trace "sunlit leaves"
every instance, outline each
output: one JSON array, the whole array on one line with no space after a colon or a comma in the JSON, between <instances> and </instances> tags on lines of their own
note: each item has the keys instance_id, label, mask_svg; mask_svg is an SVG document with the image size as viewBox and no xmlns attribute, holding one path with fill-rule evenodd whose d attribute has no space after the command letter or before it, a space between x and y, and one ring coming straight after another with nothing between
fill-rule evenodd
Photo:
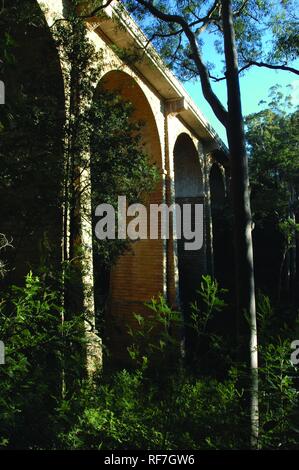
<instances>
[{"instance_id":1,"label":"sunlit leaves","mask_svg":"<svg viewBox=\"0 0 299 470\"><path fill-rule=\"evenodd\" d=\"M290 97L284 95L279 87L274 87L270 90L268 107L260 112L251 115L246 118L248 148L250 155L250 171L252 190L252 202L256 220L261 220L265 217L275 213L279 220L288 216L290 196L292 187L298 188L299 181L298 134L298 123L299 115L298 110L291 108Z\"/></svg>"},{"instance_id":2,"label":"sunlit leaves","mask_svg":"<svg viewBox=\"0 0 299 470\"><path fill-rule=\"evenodd\" d=\"M298 17L296 17L296 2L292 0L286 0L279 2L275 0L237 0L232 2L234 17L234 25L238 49L240 68L251 61L264 62L278 65L293 62L298 55ZM139 5L138 0L124 0L124 4L130 7L135 17L169 65L181 79L189 79L197 73L188 56L187 50L188 44L187 38L181 36L180 27L173 22L165 22L157 19L144 7ZM153 4L162 11L171 14L180 15L188 24L197 37L197 41L201 40L206 45L210 46L213 41L215 47L214 52L215 61L218 67L223 55L223 37L221 11L221 1L210 1L206 2L190 0L157 1ZM204 56L203 59L206 64L210 57ZM172 35L176 29L178 35ZM217 73L222 74L221 68ZM156 37L153 33L157 33Z\"/></svg>"}]
</instances>

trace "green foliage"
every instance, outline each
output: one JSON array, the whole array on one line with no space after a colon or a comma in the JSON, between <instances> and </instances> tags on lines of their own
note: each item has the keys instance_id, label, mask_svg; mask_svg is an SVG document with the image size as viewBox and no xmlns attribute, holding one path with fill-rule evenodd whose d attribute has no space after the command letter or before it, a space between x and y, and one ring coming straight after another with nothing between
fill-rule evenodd
<instances>
[{"instance_id":1,"label":"green foliage","mask_svg":"<svg viewBox=\"0 0 299 470\"><path fill-rule=\"evenodd\" d=\"M143 370L147 370L152 374L157 375L163 380L163 373L169 374L170 369L176 368L177 364L180 360L179 355L180 347L179 345L181 332L183 325L182 316L180 312L172 309L167 303L164 297L162 295L146 303L149 311L146 315L142 315L134 313L134 318L136 322L133 327L129 327L128 333L132 338L132 343L128 348L128 353L134 364ZM156 364L160 365L156 369Z\"/></svg>"},{"instance_id":2,"label":"green foliage","mask_svg":"<svg viewBox=\"0 0 299 470\"><path fill-rule=\"evenodd\" d=\"M238 405L241 396L235 387L236 379L233 375L226 381L221 384L212 379L194 380L186 375L183 382L181 377L168 377L167 392L161 392L159 385L146 379L141 371L132 372L124 371L116 373L113 379L107 383L99 385L96 396L89 388L83 390L80 399L82 408L74 426L60 436L63 448L76 449L179 449L187 448L194 449L236 448L236 441L241 442L240 433L241 422Z\"/></svg>"},{"instance_id":3,"label":"green foliage","mask_svg":"<svg viewBox=\"0 0 299 470\"><path fill-rule=\"evenodd\" d=\"M294 233L297 233L299 230L299 224L296 223L293 219L289 218L287 219L279 222L278 227L283 236L287 249L289 249L292 245L290 244L294 243Z\"/></svg>"},{"instance_id":4,"label":"green foliage","mask_svg":"<svg viewBox=\"0 0 299 470\"><path fill-rule=\"evenodd\" d=\"M92 212L94 213L97 205L103 203L111 204L115 208L116 218L118 214L117 210L118 196L126 196L128 204L139 202L145 202L147 196L155 187L160 177L157 167L151 163L149 158L144 149L141 138L142 122L137 122L132 119L133 108L132 104L123 100L117 92L111 93L103 90L99 87L95 94L92 106L87 114L87 118L92 127L91 140L91 164L92 186ZM103 241L95 239L94 248L102 264L109 267L124 250L129 248L130 244L128 240L107 240Z\"/></svg>"},{"instance_id":5,"label":"green foliage","mask_svg":"<svg viewBox=\"0 0 299 470\"><path fill-rule=\"evenodd\" d=\"M142 382L142 376L139 372L131 373L125 370L115 374L111 380L98 386L95 394L94 389L87 385L69 406L73 407L76 400L79 413L73 426L65 430L60 436L62 448L70 449L106 449L159 448L161 437L154 420L156 410L150 408L151 398Z\"/></svg>"},{"instance_id":6,"label":"green foliage","mask_svg":"<svg viewBox=\"0 0 299 470\"><path fill-rule=\"evenodd\" d=\"M299 320L298 313L291 315L289 311L284 316L279 309L272 306L269 297L259 294L257 306L258 318L259 345L258 349L259 355L259 392L260 414L260 447L265 448L279 448L283 449L294 448L298 445L299 439L297 426L299 405L299 394L297 385L298 377L298 369L290 361L290 345L294 336L294 332L298 332Z\"/></svg>"},{"instance_id":7,"label":"green foliage","mask_svg":"<svg viewBox=\"0 0 299 470\"><path fill-rule=\"evenodd\" d=\"M299 211L298 200L299 180L298 139L298 109L292 106L291 98L283 94L279 86L274 86L270 91L267 107L261 111L248 116L245 121L246 125L249 156L249 168L250 172L252 213L256 228L254 232L255 240L256 266L258 285L277 292L278 301L282 290L287 291L287 285L295 282L286 278L291 270L290 265L284 269L289 261L288 255L295 259L295 239L298 228L297 224ZM269 275L265 270L265 264L269 265ZM273 255L270 260L270 249ZM269 279L265 282L265 276ZM290 275L294 276L293 270Z\"/></svg>"},{"instance_id":8,"label":"green foliage","mask_svg":"<svg viewBox=\"0 0 299 470\"><path fill-rule=\"evenodd\" d=\"M129 201L141 202L146 194L153 189L159 178L158 172L144 150L141 139L142 123L132 120L133 106L116 94L107 93L98 86L102 63L102 52L96 50L89 40L85 23L71 10L67 19L54 21L50 31L40 10L34 1L27 2L15 1L9 9L6 5L0 19L1 24L8 32L5 44L1 42L3 62L4 81L10 84L7 102L0 117L0 162L1 232L13 239L15 250L9 253L8 266L18 267L12 276L13 280L20 281L28 269L57 271L60 259L59 247L63 236L64 256L68 252L71 258L81 259L84 248L72 241L76 238L75 231L80 232L80 223L75 216L80 205L81 217L91 219L91 214L84 213L84 206L88 212L92 193L92 213L98 204L104 202L116 204L118 195L125 195ZM129 248L129 241L99 241L94 237L94 249L97 259L97 265L108 269L122 252ZM18 24L17 31L11 29L12 17ZM15 60L8 60L5 53L8 49ZM91 185L88 177L91 164L91 171Z\"/></svg>"},{"instance_id":9,"label":"green foliage","mask_svg":"<svg viewBox=\"0 0 299 470\"><path fill-rule=\"evenodd\" d=\"M0 444L2 448L62 449L234 449L247 447L248 439L248 412L242 382L248 372L243 365L231 366L235 361L235 349L212 330L215 315L226 315L225 292L210 276L203 277L198 293L200 299L191 306L191 323L186 325L180 313L169 306L162 295L148 303L148 316L135 314L136 329L131 328L132 344L128 352L136 367L88 380L82 380L84 338L83 325L84 315L77 315L71 320L65 318L61 291L55 292L30 273L23 288L13 287L0 301L0 338L6 345L6 364L0 367ZM1 11L0 25L18 24L17 35L10 26L0 44L2 51L1 69L11 81L12 93L0 121L2 167L0 174L2 220L13 212L19 235L16 245L20 251L25 234L42 239L49 255L48 237L44 222L45 206L54 211L47 222L47 229L57 225L57 208L68 205L74 211L78 200L77 174L89 167L87 155L91 143L93 154L92 166L93 206L103 201L115 204L117 194L126 194L129 200L140 200L154 185L157 175L141 145L140 132L142 123L132 123L132 106L116 95L112 96L97 89L98 68L93 65L96 57L101 66L101 54L97 55L87 39L85 25L72 15L66 22L57 22L53 28L56 44L45 31L45 22L32 2L14 1L11 10ZM261 220L275 210L276 222L290 246L297 224L289 217L290 193L295 207L294 189L298 182L297 127L298 111L290 114L282 111L277 93L268 109L248 119L248 139L252 156L252 182L256 221ZM258 307L259 334L261 431L260 444L262 448L288 448L298 446L298 409L297 370L290 363L290 343L298 325L288 312L274 309L268 297L260 296ZM267 10L273 1L246 2L235 24L241 59L262 57L263 51L262 31L266 24L273 28L277 42L274 49L265 51L277 61L287 54L292 58L297 48L292 25L284 29L283 13L276 8ZM171 36L176 27L159 24L160 32L168 34L168 40L160 44L178 72L184 70L184 77L194 74L193 58L181 35ZM41 28L53 61L39 73L41 50L35 56L35 68L29 55L31 41L40 38ZM183 330L186 326L194 331L196 367L183 360ZM189 22L201 14L206 2L174 2ZM124 246L97 245L98 253L108 267L123 250ZM22 62L22 41L29 37L26 47L28 67L16 69L14 64ZM64 87L57 62L57 50L70 66L63 69ZM216 26L219 12L215 9L207 33ZM210 367L212 357L217 369L224 369L221 378L215 378L217 370ZM198 24L193 26L200 43L200 29ZM235 1L234 8L238 11L244 2ZM293 2L285 1L280 6L290 6ZM165 12L169 6L162 1L162 8Z\"/></svg>"},{"instance_id":10,"label":"green foliage","mask_svg":"<svg viewBox=\"0 0 299 470\"><path fill-rule=\"evenodd\" d=\"M298 129L298 110L290 108L290 98L283 96L279 87L273 87L270 92L268 107L260 112L250 115L246 118L247 138L249 153L250 175L252 190L252 203L254 218L260 224L264 218L276 216L277 220L286 219L289 215L291 201L293 211L297 209L296 199L291 192L297 191L299 172L297 127Z\"/></svg>"},{"instance_id":11,"label":"green foliage","mask_svg":"<svg viewBox=\"0 0 299 470\"><path fill-rule=\"evenodd\" d=\"M10 293L4 296L0 302L0 337L5 345L5 364L0 369L0 404L1 412L0 439L2 446L32 448L52 446L55 439L55 409L57 400L61 400L63 383L62 371L66 364L79 376L83 365L82 356L72 352L75 344L83 344L82 318L77 318L71 321L62 321L63 317L60 295L44 286L40 279L31 273L27 275L24 288L13 286Z\"/></svg>"},{"instance_id":12,"label":"green foliage","mask_svg":"<svg viewBox=\"0 0 299 470\"><path fill-rule=\"evenodd\" d=\"M63 70L68 108L66 115L65 132L66 136L65 149L66 166L65 173L65 195L70 211L75 210L78 203L78 197L88 199L92 195L92 215L96 206L102 203L112 204L116 209L118 195L126 196L129 203L143 201L146 194L153 190L159 178L158 170L150 161L142 143L141 134L143 123L134 121L132 115L134 110L132 104L122 98L118 91L107 92L98 81L101 75L102 59L102 51L96 51L94 45L89 41L85 24L75 15L71 15L66 22L57 22L53 32L63 65ZM101 241L95 238L94 249L99 264L109 268L120 254L129 247L128 241L116 240ZM91 186L88 182L78 189L78 175L91 169ZM81 213L83 208L81 203Z\"/></svg>"},{"instance_id":13,"label":"green foliage","mask_svg":"<svg viewBox=\"0 0 299 470\"><path fill-rule=\"evenodd\" d=\"M223 29L221 0L214 2L195 1L191 0L181 1L172 0L167 2L163 0L155 1L154 6L160 11L174 16L165 21L159 19L137 0L124 0L124 4L145 31L169 66L177 73L182 80L187 80L198 77L198 71L190 45L184 34L180 24L175 21L175 16L179 16L187 23L199 47L199 51L211 75L217 78L222 76L225 71L224 62ZM273 0L250 0L246 1L238 0L232 0L233 19L237 46L238 60L240 67L247 66L253 61L272 65L287 66L296 65L296 60L298 56L298 20L296 0L287 0L280 2ZM210 60L210 52L212 46L215 59L212 64Z\"/></svg>"},{"instance_id":14,"label":"green foliage","mask_svg":"<svg viewBox=\"0 0 299 470\"><path fill-rule=\"evenodd\" d=\"M94 449L180 449L184 448L197 449L214 449L243 447L247 437L243 431L246 416L242 409L243 392L238 385L238 372L232 368L229 375L222 383L210 377L198 377L186 369L180 357L182 320L181 314L168 306L162 295L146 304L149 310L146 315L134 314L137 326L129 331L133 340L132 346L128 348L129 355L135 365L135 370L118 372L111 378L104 378L98 387L96 394L87 392L82 411L75 425L62 436L62 445L67 448ZM224 291L207 275L203 280L199 291L203 298L210 318L214 310L221 310L225 304L219 299L218 294ZM197 321L198 335L204 334Z\"/></svg>"},{"instance_id":15,"label":"green foliage","mask_svg":"<svg viewBox=\"0 0 299 470\"><path fill-rule=\"evenodd\" d=\"M129 328L129 334L132 338L132 343L128 350L131 359L141 368L148 369L150 373L158 375L162 381L166 370L167 374L181 366L181 355L185 353L185 346L183 342L185 327L193 333L193 344L192 349L194 358L192 367L197 371L203 363L201 355L204 355L204 362L209 363L209 352L212 350L225 356L226 352L226 346L223 338L211 331L210 324L216 314L222 312L226 306L222 296L228 291L219 287L217 282L207 275L202 277L202 279L198 293L199 300L190 305L191 313L189 321L184 320L181 312L171 308L162 295L145 304L149 310L145 315L134 314L135 324Z\"/></svg>"},{"instance_id":16,"label":"green foliage","mask_svg":"<svg viewBox=\"0 0 299 470\"><path fill-rule=\"evenodd\" d=\"M197 292L199 295L204 306L201 310L197 302L193 303L191 306L192 310L191 317L193 324L198 336L206 334L206 328L208 323L211 318L213 313L218 312L223 310L226 305L224 301L220 296L228 291L227 289L219 288L217 281L212 279L210 275L203 275L199 290Z\"/></svg>"},{"instance_id":17,"label":"green foliage","mask_svg":"<svg viewBox=\"0 0 299 470\"><path fill-rule=\"evenodd\" d=\"M64 97L61 71L54 42L38 4L32 0L25 2L14 0L3 5L0 17L0 29L6 32L6 43L0 42L1 70L1 78L5 83L7 92L5 105L1 106L0 123L0 187L1 209L1 232L5 233L8 239L13 239L14 250L7 252L8 268L16 267L12 276L20 281L30 268L38 269L39 259L43 257L48 266L55 264L57 246L60 240L56 230L59 226L62 186L63 159L62 154L63 145ZM31 263L29 268L28 257Z\"/></svg>"},{"instance_id":18,"label":"green foliage","mask_svg":"<svg viewBox=\"0 0 299 470\"><path fill-rule=\"evenodd\" d=\"M155 364L158 359L159 364L159 371L163 371L163 365L168 371L174 361L180 361L179 357L182 346L181 342L183 337L183 328L187 326L193 330L196 336L196 340L199 344L204 339L208 339L216 345L217 341L221 342L218 336L210 332L207 328L216 313L222 311L227 306L221 296L228 291L219 287L217 281L213 280L210 275L202 276L200 287L198 290L199 301L191 304L191 312L190 321L187 325L182 316L181 312L172 309L167 303L165 299L162 295L145 304L150 311L145 315L133 314L137 323L136 328L130 327L129 334L133 339L133 343L129 349L130 358L136 360L140 367L146 364ZM194 354L198 353L196 346ZM201 360L198 356L196 360Z\"/></svg>"},{"instance_id":19,"label":"green foliage","mask_svg":"<svg viewBox=\"0 0 299 470\"><path fill-rule=\"evenodd\" d=\"M296 387L296 370L290 361L290 339L283 339L277 336L270 343L260 346L259 353L261 360L261 364L259 369L260 379L260 439L261 447L280 448L284 449L291 448L295 448L299 440L297 425L298 419L298 390Z\"/></svg>"},{"instance_id":20,"label":"green foliage","mask_svg":"<svg viewBox=\"0 0 299 470\"><path fill-rule=\"evenodd\" d=\"M198 370L190 371L179 356L180 336L174 333L182 326L180 314L170 308L162 296L149 303L149 316L134 315L141 329L132 332L135 344L141 346L135 359L135 369L107 373L92 380L81 378L79 371L83 366L82 355L75 352L74 345L84 343L81 320L62 321L63 310L60 304L60 294L47 289L38 278L29 273L24 288L13 287L10 294L1 299L0 336L6 346L6 364L0 367L0 405L1 409L0 440L2 448L55 449L194 449L239 449L248 446L247 422L248 414L244 390L240 383L246 371L242 365L232 367L222 379L216 379L212 370L204 375ZM299 373L290 363L290 344L294 329L280 321L280 312L274 310L268 298L260 295L258 304L260 340L260 419L261 423L260 448L295 448L298 442L297 422L298 418L298 391L294 385ZM214 281L206 277L202 282L200 290L206 302L206 310L213 315L214 307L222 309L223 303L215 300L221 290ZM68 388L67 377L69 370L78 372L77 380ZM215 350L219 361L223 361L223 353L211 342L208 347ZM200 338L206 331L205 322L196 326Z\"/></svg>"}]
</instances>

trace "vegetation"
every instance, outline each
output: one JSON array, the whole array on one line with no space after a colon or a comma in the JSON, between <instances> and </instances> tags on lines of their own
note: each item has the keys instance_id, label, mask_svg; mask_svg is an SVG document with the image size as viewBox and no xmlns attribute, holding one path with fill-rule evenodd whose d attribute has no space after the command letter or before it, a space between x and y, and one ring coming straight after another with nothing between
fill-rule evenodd
<instances>
[{"instance_id":1,"label":"vegetation","mask_svg":"<svg viewBox=\"0 0 299 470\"><path fill-rule=\"evenodd\" d=\"M234 324L236 306L231 293L208 274L198 280L197 300L190 305L189 321L161 295L146 304L146 314L131 311L135 327L128 326L129 345L124 368L104 367L92 375L87 373L86 362L87 350L93 346L92 339L86 332L87 323L95 334L109 290L109 273L115 262L131 246L127 240L93 241L93 259L89 258L91 250L83 239L83 225L88 221L89 231L94 227L92 215L99 202L110 203L116 207L118 195L126 195L129 203L144 201L159 179L158 171L145 151L142 142L143 123L133 119L134 107L118 93L108 92L98 81L103 63L101 50L97 52L88 38L86 27L75 8L78 2L66 2L67 18L53 22L51 33L35 0L12 0L0 10L0 25L7 30L0 42L1 53L0 72L11 88L0 116L0 186L1 208L0 248L0 339L5 345L5 366L0 366L0 448L5 449L110 449L295 449L299 446L298 423L299 414L298 369L290 360L292 342L299 332L297 281L299 270L298 241L298 109L291 109L277 88L272 91L271 100L263 110L246 118L247 141L243 130L237 59L242 70L256 65L298 72L285 61L294 59L298 48L290 1L281 2L281 10L268 10L272 2L215 0L202 17L206 2L173 2L177 16L167 14L165 2L125 1L139 20L145 12L150 12L156 20L151 27L156 44L178 73L186 72L200 77L205 96L226 129L231 153L237 285L240 326L238 338L222 326ZM224 53L229 108L224 108L211 89L212 68L204 66L201 57L201 33L215 29L219 54ZM262 36L265 25L274 32L271 47L264 50ZM89 300L95 296L97 325L90 321ZM93 1L90 5L96 14L102 9L102 2ZM86 274L95 271L91 284L86 287ZM186 330L193 348L185 349ZM249 200L249 176L251 183L252 221ZM255 253L255 271L253 265L251 231ZM258 292L255 309L255 284ZM249 175L247 171L247 153L249 157Z\"/></svg>"},{"instance_id":2,"label":"vegetation","mask_svg":"<svg viewBox=\"0 0 299 470\"><path fill-rule=\"evenodd\" d=\"M240 341L245 347L239 351L246 360L252 372L251 409L252 443L254 447L258 437L258 386L257 329L251 207L250 203L248 165L242 108L239 74L252 66L267 67L299 73L298 69L289 66L285 61L294 62L298 48L298 41L294 40L294 29L297 19L295 2L288 0L278 3L271 0L259 1L217 0L208 2L196 1L161 1L153 2L146 0L129 0L124 2L147 30L151 39L174 69L185 77L197 77L200 82L203 95L219 121L225 127L230 155L231 177L231 193L234 218L233 230L234 236L234 253L236 312ZM204 44L211 39L224 67L220 77L213 75L213 65L203 58ZM224 80L226 85L227 99L227 106L224 106L212 88L212 81ZM272 33L270 48L264 38L267 30ZM147 12L152 20L150 28L144 19ZM246 314L250 319L249 323L245 321Z\"/></svg>"},{"instance_id":3,"label":"vegetation","mask_svg":"<svg viewBox=\"0 0 299 470\"><path fill-rule=\"evenodd\" d=\"M270 93L268 106L257 113L247 116L246 121L252 194L251 196L255 226L255 233L259 279L259 285L268 291L275 290L277 299L280 300L281 294L287 298L294 298L297 275L296 233L298 232L298 167L298 110L292 105L290 96L284 96L279 87L274 87ZM270 243L273 259L267 262L260 251L260 247L265 250L261 237L269 236L271 232L275 247ZM273 275L270 279L268 274L263 268L263 264L273 267L277 273L276 282L273 282Z\"/></svg>"},{"instance_id":4,"label":"vegetation","mask_svg":"<svg viewBox=\"0 0 299 470\"><path fill-rule=\"evenodd\" d=\"M14 287L1 303L1 336L8 346L6 367L1 369L1 427L0 440L2 448L60 449L234 449L247 447L246 416L244 377L248 373L245 366L234 362L232 345L222 338L208 332L213 316L229 315L222 298L223 292L209 276L203 277L198 294L203 307L194 306L192 326L200 344L207 337L209 342L205 357L197 353L197 367L190 369L178 355L179 340L171 333L183 325L181 317L168 306L163 298L155 299L148 305L151 315L136 315L141 329L132 332L134 342L128 352L135 367L110 374L107 370L91 383L89 379L78 376L74 379L71 393L66 387L61 373L65 368L64 360L73 371L80 370L82 361L79 353L70 356L70 345L83 343L85 339L79 319L61 322L63 310L59 303L59 295L46 287L36 276L28 274L24 288ZM260 384L261 428L259 444L261 448L295 448L298 443L298 396L295 371L289 360L292 327L299 324L295 314L292 324L286 325L267 297L261 296L258 305L260 334ZM148 342L148 332L154 328L157 333Z\"/></svg>"}]
</instances>

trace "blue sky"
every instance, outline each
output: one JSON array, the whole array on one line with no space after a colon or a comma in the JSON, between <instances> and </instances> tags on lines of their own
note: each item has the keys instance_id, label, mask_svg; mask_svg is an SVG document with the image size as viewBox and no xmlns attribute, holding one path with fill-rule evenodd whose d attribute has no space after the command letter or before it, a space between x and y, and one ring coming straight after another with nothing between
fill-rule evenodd
<instances>
[{"instance_id":1,"label":"blue sky","mask_svg":"<svg viewBox=\"0 0 299 470\"><path fill-rule=\"evenodd\" d=\"M264 68L253 67L247 71L240 77L240 81L242 100L243 114L246 115L263 109L258 104L262 99L267 101L269 89L274 85L279 84L283 87L290 85L292 86L292 100L294 105L299 105L299 80L298 76L292 73L284 71L276 71ZM210 107L204 98L201 91L201 87L199 82L188 82L183 84L186 90L225 143L227 143L225 130L214 115ZM226 88L225 81L213 83L213 89L225 106L226 104Z\"/></svg>"},{"instance_id":2,"label":"blue sky","mask_svg":"<svg viewBox=\"0 0 299 470\"><path fill-rule=\"evenodd\" d=\"M262 110L262 106L259 106L259 102L263 100L267 102L269 91L271 87L278 84L285 88L290 84L292 88L293 105L299 106L299 78L296 74L285 71L278 71L265 68L252 67L240 75L240 81L242 100L243 116ZM212 74L216 76L223 76L224 64L224 57L219 47L215 47L215 40L222 45L223 37L219 35L217 31L212 32L206 31L201 37L200 47L204 64L208 61L209 67L213 64ZM223 141L227 144L226 132L224 128L217 119L202 94L200 82L191 81L182 83L186 90ZM261 23L260 27L262 46L264 53L269 52L273 45L271 32ZM225 106L227 101L225 80L218 82L212 82L213 90ZM150 15L143 18L143 26L151 26L152 18ZM277 3L279 13L284 3L274 0L274 6ZM290 65L299 68L299 59ZM288 95L291 91L286 89ZM298 0L293 0L295 5ZM187 42L184 37L183 42Z\"/></svg>"},{"instance_id":3,"label":"blue sky","mask_svg":"<svg viewBox=\"0 0 299 470\"><path fill-rule=\"evenodd\" d=\"M262 100L268 101L268 95L271 87L278 84L285 88L290 84L292 88L292 97L293 105L299 106L299 78L296 74L285 71L278 71L265 68L253 67L244 71L240 76L243 115L245 116L251 113L257 112L263 108L258 104ZM213 65L212 73L216 76L223 76L223 71L225 67L223 54L215 46L215 40L220 41L222 45L223 38L218 36L218 32L214 33L205 32L202 37L201 50L203 61ZM199 82L185 82L184 85L187 91L224 142L227 143L226 133L224 128L219 122L208 104L204 98L201 91L201 87ZM213 89L218 97L226 107L227 100L225 80L218 82L212 82ZM264 30L262 34L262 40L264 53L272 49L272 36L270 31ZM299 59L288 65L299 68ZM286 89L288 95L291 91Z\"/></svg>"}]
</instances>

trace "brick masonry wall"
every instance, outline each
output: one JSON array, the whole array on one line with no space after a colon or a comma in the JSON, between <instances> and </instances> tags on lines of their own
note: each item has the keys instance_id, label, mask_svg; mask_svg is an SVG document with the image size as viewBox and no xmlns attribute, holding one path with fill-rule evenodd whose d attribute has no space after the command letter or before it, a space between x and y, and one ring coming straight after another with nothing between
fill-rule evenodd
<instances>
[{"instance_id":1,"label":"brick masonry wall","mask_svg":"<svg viewBox=\"0 0 299 470\"><path fill-rule=\"evenodd\" d=\"M186 134L193 144L202 178L200 194L196 194L197 200L204 203L204 246L198 253L190 251L181 256L181 264L186 271L185 282L189 279L193 287L202 273L212 269L212 249L210 200L208 178L210 165L209 154L211 143L203 143L195 133L184 122L178 113L166 114L166 101L133 66L129 66L123 63L110 47L106 37L101 33L100 23L98 27L90 26L89 37L95 46L103 55L102 72L98 79L110 90L120 90L123 97L133 102L135 108L134 119L142 119L145 124L143 131L143 142L146 150L156 164L161 174L161 181L154 192L148 196L148 204L166 202L170 204L175 202L175 182L174 151L179 135ZM172 233L171 239L166 242L162 240L143 240L132 243L132 250L121 257L112 271L107 321L111 348L119 351L119 358L124 358L127 341L127 324L136 325L133 312L147 314L147 310L143 303L160 292L167 296L170 303L177 307L179 303L179 285L178 252L180 248ZM52 13L55 9L59 16L63 11L63 2L58 0L39 1L49 7L47 15L50 24L53 19Z\"/></svg>"}]
</instances>

